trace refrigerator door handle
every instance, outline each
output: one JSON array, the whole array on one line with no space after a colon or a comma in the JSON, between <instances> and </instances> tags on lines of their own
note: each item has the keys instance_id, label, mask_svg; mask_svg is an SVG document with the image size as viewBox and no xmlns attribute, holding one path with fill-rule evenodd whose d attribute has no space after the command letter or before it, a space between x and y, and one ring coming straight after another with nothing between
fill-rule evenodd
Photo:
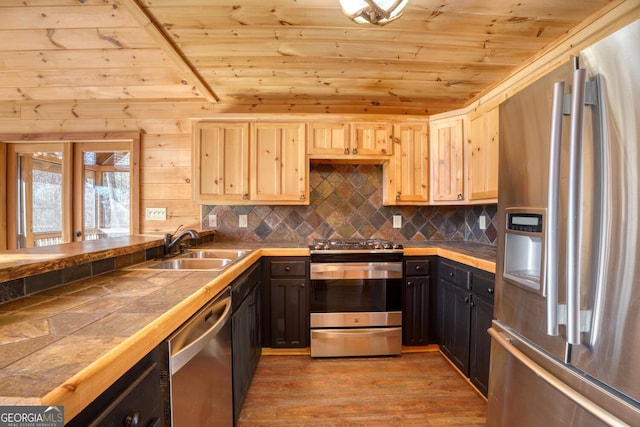
<instances>
[{"instance_id":1,"label":"refrigerator door handle","mask_svg":"<svg viewBox=\"0 0 640 427\"><path fill-rule=\"evenodd\" d=\"M569 167L569 190L567 216L566 291L567 305L566 309L567 315L567 340L569 344L581 344L580 314L579 265L579 241L578 231L580 220L580 197L581 193L580 182L582 172L581 168L585 94L586 69L578 69L574 71L572 89Z\"/></svg>"},{"instance_id":2,"label":"refrigerator door handle","mask_svg":"<svg viewBox=\"0 0 640 427\"><path fill-rule=\"evenodd\" d=\"M558 336L558 225L558 215L560 195L560 163L562 136L563 103L565 82L554 82L550 145L547 216L546 220L545 259L545 283L543 287L545 293L547 309L547 335Z\"/></svg>"},{"instance_id":3,"label":"refrigerator door handle","mask_svg":"<svg viewBox=\"0 0 640 427\"><path fill-rule=\"evenodd\" d=\"M613 414L595 403L562 381L530 358L513 344L511 336L504 332L499 332L493 327L487 330L491 338L517 360L533 372L541 379L565 396L584 409L605 423L610 426L630 426Z\"/></svg>"}]
</instances>

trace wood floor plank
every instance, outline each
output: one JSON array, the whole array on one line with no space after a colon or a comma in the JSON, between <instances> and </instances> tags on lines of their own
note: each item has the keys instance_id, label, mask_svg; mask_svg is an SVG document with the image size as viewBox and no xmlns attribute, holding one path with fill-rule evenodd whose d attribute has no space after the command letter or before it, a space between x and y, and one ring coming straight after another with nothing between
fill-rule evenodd
<instances>
[{"instance_id":1,"label":"wood floor plank","mask_svg":"<svg viewBox=\"0 0 640 427\"><path fill-rule=\"evenodd\" d=\"M282 426L319 427L420 426L424 427L451 426L484 426L486 421L486 402L455 370L439 352L405 354L395 357L313 359L305 355L262 356L236 427L269 427Z\"/></svg>"}]
</instances>

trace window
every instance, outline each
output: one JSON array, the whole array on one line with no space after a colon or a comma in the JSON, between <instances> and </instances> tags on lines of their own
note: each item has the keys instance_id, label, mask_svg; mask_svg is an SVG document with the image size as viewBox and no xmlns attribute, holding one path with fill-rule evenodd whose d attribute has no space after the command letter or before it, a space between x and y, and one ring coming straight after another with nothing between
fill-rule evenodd
<instances>
[{"instance_id":1,"label":"window","mask_svg":"<svg viewBox=\"0 0 640 427\"><path fill-rule=\"evenodd\" d=\"M7 183L6 194L6 245L9 249L47 246L74 241L101 239L139 233L139 189L138 176L139 138L138 134L125 133L121 134L110 134L108 139L98 139L89 134L49 136L29 135L29 142L15 142L8 138L3 140L6 146Z\"/></svg>"}]
</instances>

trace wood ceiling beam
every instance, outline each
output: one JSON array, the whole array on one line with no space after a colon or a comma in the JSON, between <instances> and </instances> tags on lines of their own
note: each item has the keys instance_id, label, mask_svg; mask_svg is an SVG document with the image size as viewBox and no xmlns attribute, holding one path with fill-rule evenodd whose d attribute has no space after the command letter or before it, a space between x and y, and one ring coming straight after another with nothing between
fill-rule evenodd
<instances>
[{"instance_id":1,"label":"wood ceiling beam","mask_svg":"<svg viewBox=\"0 0 640 427\"><path fill-rule=\"evenodd\" d=\"M172 59L178 68L183 72L192 80L194 85L208 101L218 103L220 99L206 81L172 41L162 26L141 3L140 0L120 0L122 5L126 7L134 17L148 32L151 36L159 45L161 49L168 57Z\"/></svg>"}]
</instances>

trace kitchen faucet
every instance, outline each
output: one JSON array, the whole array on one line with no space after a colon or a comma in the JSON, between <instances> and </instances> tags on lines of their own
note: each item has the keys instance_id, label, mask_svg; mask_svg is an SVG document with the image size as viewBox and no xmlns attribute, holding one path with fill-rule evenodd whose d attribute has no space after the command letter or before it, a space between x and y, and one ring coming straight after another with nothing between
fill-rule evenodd
<instances>
[{"instance_id":1,"label":"kitchen faucet","mask_svg":"<svg viewBox=\"0 0 640 427\"><path fill-rule=\"evenodd\" d=\"M164 255L170 255L173 248L181 242L185 237L190 236L190 238L195 239L200 237L197 231L190 229L184 231L176 237L174 239L174 236L183 225L180 225L172 235L168 233L164 235Z\"/></svg>"}]
</instances>

